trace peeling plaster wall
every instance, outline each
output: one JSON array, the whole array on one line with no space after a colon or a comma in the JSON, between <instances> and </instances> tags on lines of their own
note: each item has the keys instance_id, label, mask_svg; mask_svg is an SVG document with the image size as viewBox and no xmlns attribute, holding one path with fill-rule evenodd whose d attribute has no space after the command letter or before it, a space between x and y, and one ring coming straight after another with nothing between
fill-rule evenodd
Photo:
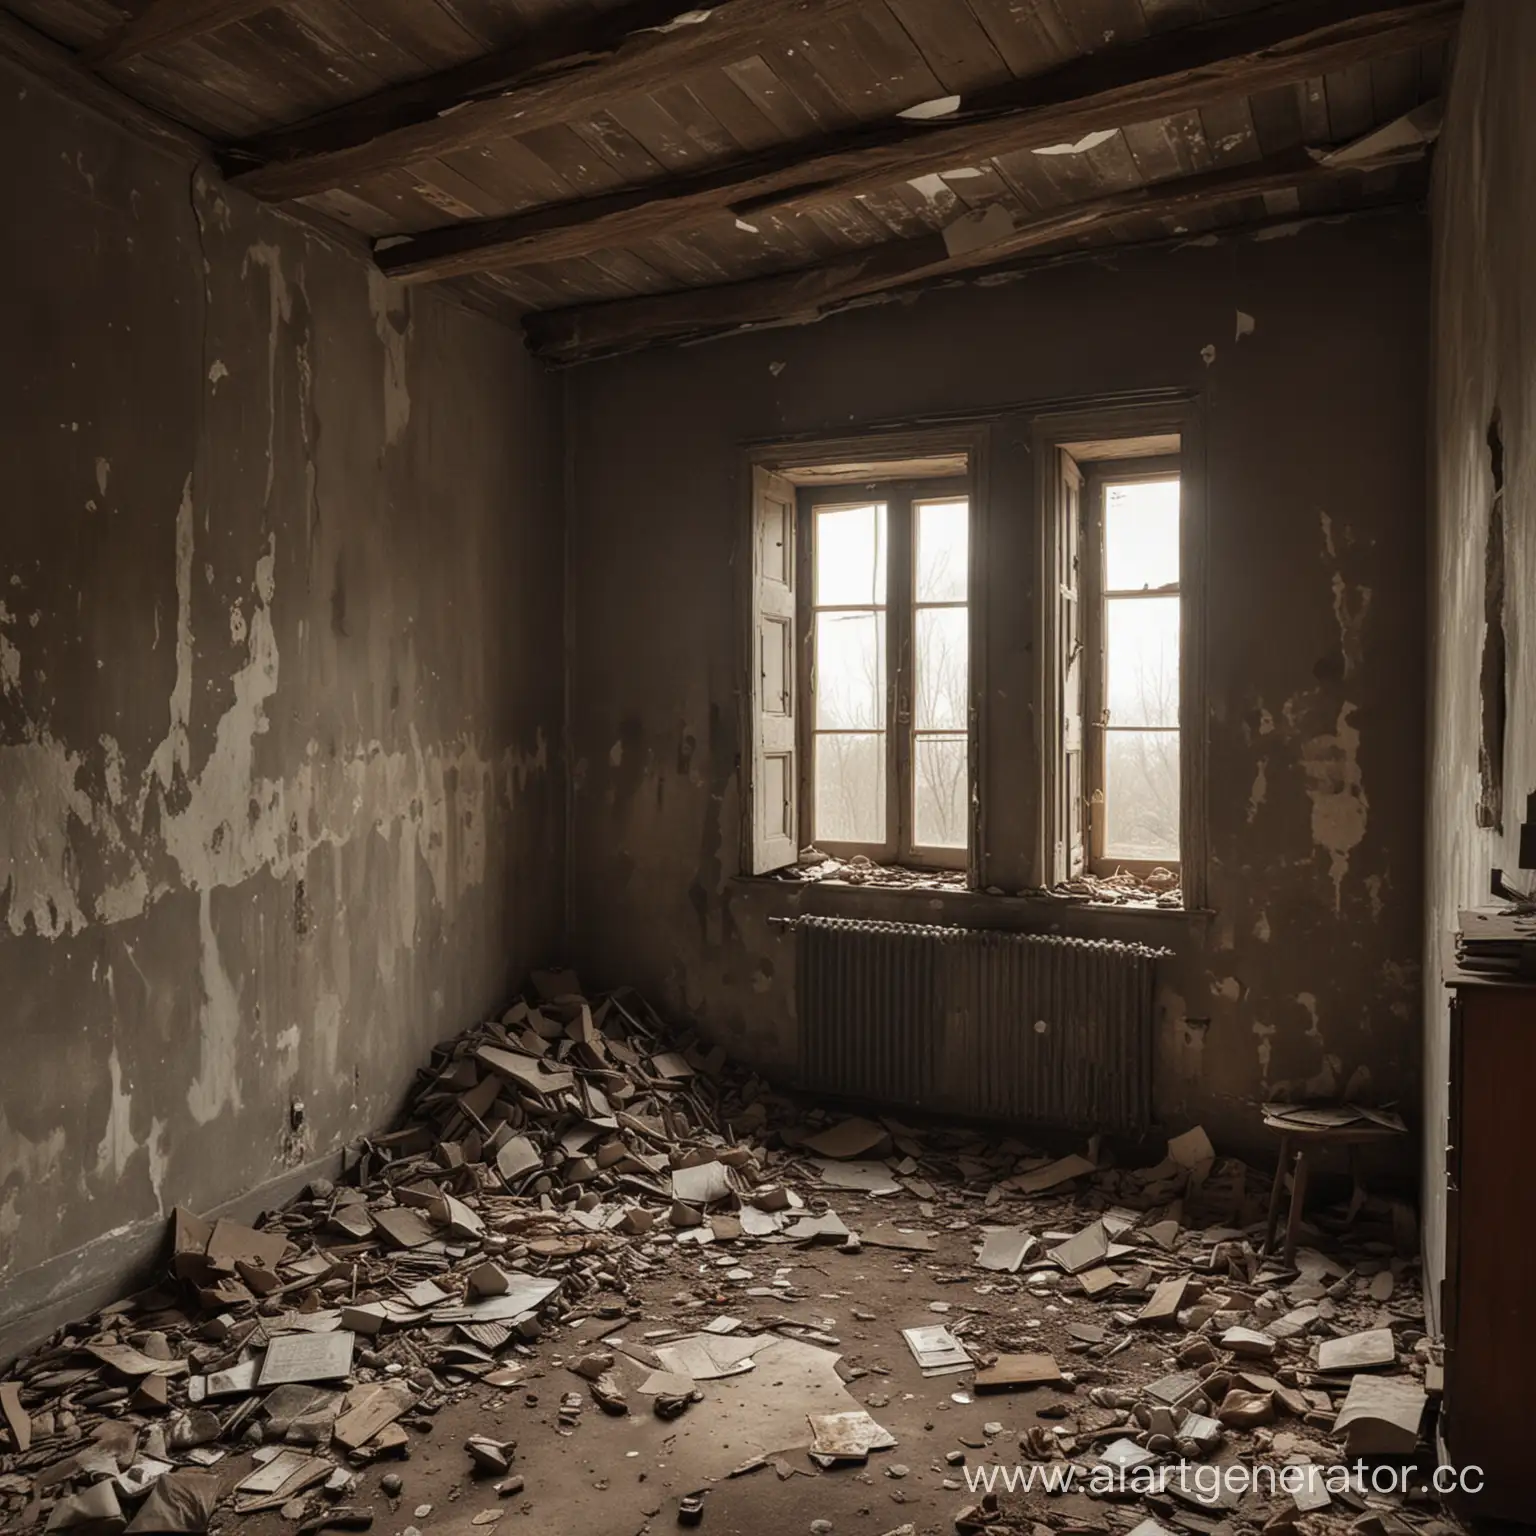
<instances>
[{"instance_id":1,"label":"peeling plaster wall","mask_svg":"<svg viewBox=\"0 0 1536 1536\"><path fill-rule=\"evenodd\" d=\"M1425 220L1410 213L1038 271L1010 284L963 287L798 328L594 365L572 375L569 418L577 448L573 521L575 928L590 981L633 981L758 1064L792 1076L797 1062L792 946L768 922L799 908L979 922L1147 938L1177 949L1162 971L1157 1108L1171 1126L1201 1119L1223 1144L1274 1154L1258 1127L1257 1100L1286 1088L1416 1102L1422 835L1423 554L1427 299ZM1174 386L1201 393L1209 470L1210 918L1101 914L970 897L804 891L738 878L741 804L736 566L745 498L740 445L796 433L848 434L861 424ZM994 519L1027 516L1033 482L1022 413L998 422L990 468ZM1027 572L991 562L988 624L1028 603ZM1031 795L1022 785L1017 802L994 790L991 824L1028 822Z\"/></svg>"},{"instance_id":2,"label":"peeling plaster wall","mask_svg":"<svg viewBox=\"0 0 1536 1536\"><path fill-rule=\"evenodd\" d=\"M1448 1010L1440 979L1441 945L1460 908L1489 902L1489 870L1501 866L1511 881L1527 889L1536 877L1518 870L1518 834L1527 795L1536 788L1536 422L1536 141L1536 6L1471 0L1460 26L1445 129L1437 154L1433 194L1433 387L1431 563L1432 692L1426 923L1424 1188L1430 1293L1443 1271ZM1479 826L1480 661L1483 643L1485 554L1494 487L1487 431L1496 409L1502 425L1507 688L1502 832Z\"/></svg>"},{"instance_id":3,"label":"peeling plaster wall","mask_svg":"<svg viewBox=\"0 0 1536 1536\"><path fill-rule=\"evenodd\" d=\"M18 211L0 245L0 463L0 1200L0 1325L107 1272L178 1202L203 1210L312 1162L390 1114L427 1046L489 1010L556 944L563 901L557 742L563 684L548 642L562 622L559 394L506 328L380 280L358 257L80 110L8 66L0 74L5 204Z\"/></svg>"}]
</instances>

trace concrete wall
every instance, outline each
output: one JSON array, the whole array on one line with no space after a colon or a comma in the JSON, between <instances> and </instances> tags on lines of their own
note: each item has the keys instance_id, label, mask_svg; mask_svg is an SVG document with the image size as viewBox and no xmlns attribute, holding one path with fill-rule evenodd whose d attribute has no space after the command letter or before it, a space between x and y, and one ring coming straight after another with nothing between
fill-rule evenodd
<instances>
[{"instance_id":1,"label":"concrete wall","mask_svg":"<svg viewBox=\"0 0 1536 1536\"><path fill-rule=\"evenodd\" d=\"M1440 946L1461 907L1489 902L1489 870L1497 865L1524 888L1533 877L1517 870L1518 830L1527 794L1536 789L1536 438L1536 175L1536 103L1529 86L1536 73L1536 8L1499 0L1471 0L1460 27L1445 130L1437 155L1433 199L1433 383L1431 565L1432 685L1426 923L1424 1185L1427 1247L1432 1283L1442 1273L1448 1001L1439 983ZM1503 832L1477 825L1485 560L1494 487L1488 431L1497 410L1503 434L1507 707Z\"/></svg>"},{"instance_id":2,"label":"concrete wall","mask_svg":"<svg viewBox=\"0 0 1536 1536\"><path fill-rule=\"evenodd\" d=\"M1209 511L1210 917L1069 912L1051 903L855 895L857 909L1149 937L1178 951L1163 968L1157 1106L1170 1125L1200 1120L1229 1147L1263 1147L1255 1101L1285 1088L1417 1102L1421 879L1427 259L1424 219L1408 214L1043 270L1010 285L956 289L796 328L590 366L573 374L568 407L577 450L573 509L575 921L584 973L594 982L630 981L705 1027L740 1056L791 1076L797 1064L792 945L768 926L771 916L850 902L738 877L741 803L736 565L744 513L743 443L953 411L1000 412L992 469L992 522L1029 519L1033 492L1022 404L1169 387L1199 392L1205 415ZM1028 571L993 560L989 611L1027 634Z\"/></svg>"},{"instance_id":3,"label":"concrete wall","mask_svg":"<svg viewBox=\"0 0 1536 1536\"><path fill-rule=\"evenodd\" d=\"M558 387L528 360L515 333L433 298L391 290L361 260L6 68L0 78L1 195L9 212L0 252L0 729L0 1327L53 1298L121 1283L123 1262L154 1245L173 1202L204 1209L310 1163L391 1112L428 1045L483 1015L557 942L562 902L559 770L562 462Z\"/></svg>"}]
</instances>

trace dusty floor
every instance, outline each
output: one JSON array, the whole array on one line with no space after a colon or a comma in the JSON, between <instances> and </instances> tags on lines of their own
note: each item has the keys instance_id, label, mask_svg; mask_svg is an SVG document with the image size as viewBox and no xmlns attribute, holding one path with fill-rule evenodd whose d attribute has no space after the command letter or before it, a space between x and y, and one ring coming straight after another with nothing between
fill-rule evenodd
<instances>
[{"instance_id":1,"label":"dusty floor","mask_svg":"<svg viewBox=\"0 0 1536 1536\"><path fill-rule=\"evenodd\" d=\"M1102 1473L1106 1456L1167 1469L1268 1469L1272 1486L1196 1503L1176 1489L1006 1493L959 1528L1091 1536L1334 1536L1363 1519L1369 1536L1441 1536L1432 1504L1346 1485L1300 1507L1272 1474L1308 1464L1340 1472L1364 1428L1403 1456L1424 1452L1437 1355L1424 1333L1413 1213L1386 1199L1331 1212L1314 1201L1293 1265L1259 1253L1269 1180L1188 1130L1150 1167L1123 1167L1098 1143L1061 1159L977 1128L843 1117L782 1099L614 995L594 1008L556 976L540 1008L524 1003L435 1050L401 1128L359 1141L344 1184L320 1180L255 1229L175 1211L160 1283L59 1333L0 1377L0 1528L102 1536L214 1531L305 1536L330 1525L402 1536L509 1529L621 1536L676 1528L682 1499L703 1490L702 1525L711 1532L941 1533L983 1497L967 1476L987 1467ZM852 1415L895 1443L830 1465L811 1444ZM957 1370L925 1376L901 1332L943 1329ZM976 1383L997 1359L1051 1384L978 1396ZM467 1440L516 1443L498 1476L476 1476ZM651 1412L657 1389L696 1394L679 1419Z\"/></svg>"},{"instance_id":2,"label":"dusty floor","mask_svg":"<svg viewBox=\"0 0 1536 1536\"><path fill-rule=\"evenodd\" d=\"M969 1311L987 1319L982 1338L1052 1352L1071 1370L1065 1323L1100 1311L1087 1298L1037 1300L1013 1277L977 1277L968 1232L938 1234L936 1254L913 1257L872 1247L848 1256L829 1246L807 1250L756 1244L728 1255L719 1244L679 1263L643 1288L642 1321L623 1329L625 1340L645 1329L698 1324L722 1313L741 1318L748 1333L758 1320L788 1318L827 1330L839 1338L844 1367L869 1373L850 1383L853 1394L898 1441L892 1450L872 1453L868 1465L820 1472L802 1449L784 1457L796 1474L783 1480L771 1465L715 1485L705 1496L704 1528L721 1534L808 1530L815 1519L831 1520L837 1532L880 1534L908 1522L920 1531L951 1531L953 1514L973 1499L944 1453L962 1449L969 1463L1017 1460L1017 1437L1047 1404L1075 1402L1074 1394L1051 1388L974 1396L965 1375L925 1379L898 1330L952 1320ZM414 1438L410 1460L381 1462L363 1473L355 1503L374 1507L377 1531L475 1536L474 1515L502 1509L506 1525L531 1532L621 1536L675 1525L677 1498L699 1485L679 1468L692 1441L728 1446L740 1464L758 1453L750 1442L733 1447L717 1438L710 1398L746 1389L742 1377L703 1384L708 1397L672 1424L656 1419L639 1399L631 1415L617 1420L588 1403L573 1434L556 1430L556 1409L562 1393L585 1384L553 1359L599 1345L614 1323L594 1319L539 1347L544 1362L530 1370L526 1389L494 1392L478 1387L438 1415L435 1433ZM521 1497L498 1499L493 1478L470 1478L462 1441L475 1432L518 1441L514 1467L527 1481ZM1148 1379L1165 1356L1152 1338L1115 1357L1115 1375ZM783 1268L804 1299L787 1302L745 1297L747 1285L765 1281ZM1051 1500L1052 1517L1102 1518L1102 1507L1083 1495ZM926 1227L914 1200L880 1199L880 1219L905 1218ZM289 1532L289 1524L273 1514L240 1523L256 1536ZM393 1508L378 1486L389 1470L404 1476L404 1492ZM753 1269L753 1282L722 1280L724 1265ZM878 1313L877 1321L856 1321L855 1310ZM887 1475L893 1465L910 1469L903 1479ZM840 1213L856 1215L861 1207L839 1202ZM987 1423L1002 1423L1003 1433L986 1436ZM929 1309L935 1302L951 1309L944 1318ZM1021 1510L1025 1501L1004 1499L1005 1508Z\"/></svg>"},{"instance_id":3,"label":"dusty floor","mask_svg":"<svg viewBox=\"0 0 1536 1536\"><path fill-rule=\"evenodd\" d=\"M412 1433L409 1459L380 1461L364 1471L347 1503L373 1508L376 1532L474 1536L487 1525L540 1533L623 1536L675 1528L679 1497L700 1487L700 1459L734 1467L781 1447L720 1430L719 1404L761 1389L751 1376L700 1383L707 1397L671 1424L656 1418L633 1393L628 1417L607 1416L588 1398L575 1430L559 1432L556 1411L563 1393L587 1385L563 1363L655 1329L693 1329L722 1314L741 1319L743 1334L788 1319L834 1335L852 1395L897 1439L894 1448L870 1454L868 1464L821 1471L801 1448L741 1476L719 1478L704 1496L703 1529L718 1533L812 1532L815 1521L830 1521L833 1532L880 1536L908 1524L918 1533L953 1532L956 1512L980 1500L965 1487L965 1467L1020 1462L1019 1434L1083 1410L1092 1385L1140 1386L1177 1368L1172 1352L1188 1335L1139 1330L1128 1347L1102 1364L1075 1354L1069 1324L1103 1322L1112 1303L1082 1296L1071 1278L1048 1270L1014 1276L978 1271L974 1258L979 1225L1030 1215L1028 1201L1010 1211L982 1210L981 1199L951 1193L936 1224L909 1195L833 1202L850 1226L889 1222L936 1232L934 1254L751 1243L674 1250L665 1270L634 1289L635 1306L622 1325L595 1317L541 1340L522 1386L499 1392L477 1385L439 1412L431 1434ZM947 1323L974 1316L971 1347L1051 1352L1078 1385L976 1395L965 1374L926 1379L901 1338L901 1328ZM1173 1504L1112 1503L1078 1492L1001 1496L1001 1519L1012 1530L1044 1521L1057 1530L1126 1531L1150 1514L1193 1533L1224 1529L1215 1519ZM498 1498L495 1478L471 1476L463 1444L474 1433L518 1442L513 1467L526 1481L520 1496ZM230 1522L258 1536L287 1536L292 1524L271 1513ZM790 1280L792 1300L746 1295L777 1276ZM1233 1513L1238 1524L1262 1526L1270 1511L1261 1503ZM391 1501L380 1485L389 1472L403 1477L401 1496ZM254 1465L242 1454L226 1473L231 1483ZM750 1269L752 1279L726 1280L726 1270ZM1331 1519L1352 1513L1336 1503Z\"/></svg>"}]
</instances>

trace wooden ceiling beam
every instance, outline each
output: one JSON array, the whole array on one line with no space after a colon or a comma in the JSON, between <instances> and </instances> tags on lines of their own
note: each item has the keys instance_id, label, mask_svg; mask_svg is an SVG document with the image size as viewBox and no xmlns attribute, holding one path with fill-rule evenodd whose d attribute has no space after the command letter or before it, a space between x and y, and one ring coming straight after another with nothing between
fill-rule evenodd
<instances>
[{"instance_id":1,"label":"wooden ceiling beam","mask_svg":"<svg viewBox=\"0 0 1536 1536\"><path fill-rule=\"evenodd\" d=\"M404 280L437 280L533 262L559 261L628 245L725 216L750 219L753 211L786 209L857 196L914 177L978 164L994 155L1076 141L1094 130L1156 120L1226 99L1322 75L1380 54L1443 40L1454 27L1462 0L1290 0L1266 9L1164 33L1152 39L1087 55L1039 76L1006 84L967 98L956 115L924 123L895 119L771 151L706 171L505 217L451 224L377 249L380 268Z\"/></svg>"},{"instance_id":2,"label":"wooden ceiling beam","mask_svg":"<svg viewBox=\"0 0 1536 1536\"><path fill-rule=\"evenodd\" d=\"M81 62L98 69L125 62L139 55L207 34L276 7L282 0L151 0L150 4L137 6L136 13L97 43L80 52Z\"/></svg>"},{"instance_id":3,"label":"wooden ceiling beam","mask_svg":"<svg viewBox=\"0 0 1536 1536\"><path fill-rule=\"evenodd\" d=\"M1160 219L1267 193L1335 183L1377 165L1329 169L1301 149L1247 165L1217 170L1081 200L1027 221L970 246L953 238L956 229L882 244L814 267L731 283L529 313L522 321L531 351L560 365L592 360L668 341L688 340L770 323L807 322L855 299L931 280L999 265L1030 251L1097 226L1134 215ZM978 233L986 227L972 214Z\"/></svg>"},{"instance_id":4,"label":"wooden ceiling beam","mask_svg":"<svg viewBox=\"0 0 1536 1536\"><path fill-rule=\"evenodd\" d=\"M674 83L682 74L738 61L870 0L722 0L707 10L680 0L634 0L617 10L548 30L484 58L374 96L316 118L231 147L225 164L235 184L265 201L301 198L380 173L557 123L616 98Z\"/></svg>"}]
</instances>

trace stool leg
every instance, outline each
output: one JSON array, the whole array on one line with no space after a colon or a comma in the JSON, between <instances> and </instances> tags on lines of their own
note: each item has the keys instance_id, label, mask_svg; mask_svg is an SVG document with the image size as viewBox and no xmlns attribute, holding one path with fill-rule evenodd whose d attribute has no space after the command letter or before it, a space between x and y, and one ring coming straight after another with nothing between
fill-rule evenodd
<instances>
[{"instance_id":1,"label":"stool leg","mask_svg":"<svg viewBox=\"0 0 1536 1536\"><path fill-rule=\"evenodd\" d=\"M1348 1222L1353 1224L1368 1197L1363 1174L1362 1148L1357 1144L1350 1144L1349 1149L1349 1165L1352 1181L1352 1192L1348 1209Z\"/></svg>"},{"instance_id":2,"label":"stool leg","mask_svg":"<svg viewBox=\"0 0 1536 1536\"><path fill-rule=\"evenodd\" d=\"M1269 1254L1274 1248L1284 1184L1290 1160L1290 1137L1282 1134L1278 1162L1270 1197L1266 1237L1263 1252Z\"/></svg>"},{"instance_id":3,"label":"stool leg","mask_svg":"<svg viewBox=\"0 0 1536 1536\"><path fill-rule=\"evenodd\" d=\"M1297 1153L1292 1179L1292 1194L1285 1241L1284 1258L1287 1265L1293 1264L1305 1201L1307 1178L1307 1153L1303 1146Z\"/></svg>"}]
</instances>

